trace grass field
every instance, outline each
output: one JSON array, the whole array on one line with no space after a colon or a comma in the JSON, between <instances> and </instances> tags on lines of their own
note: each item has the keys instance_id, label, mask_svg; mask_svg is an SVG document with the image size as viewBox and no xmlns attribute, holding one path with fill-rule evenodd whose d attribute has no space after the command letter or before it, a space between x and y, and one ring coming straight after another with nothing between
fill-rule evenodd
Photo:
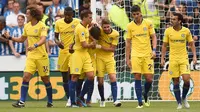
<instances>
[{"instance_id":1,"label":"grass field","mask_svg":"<svg viewBox=\"0 0 200 112\"><path fill-rule=\"evenodd\" d=\"M200 112L200 101L190 102L191 107L190 109L186 109L176 110L177 105L176 102L172 101L173 102L151 102L151 106L147 108L147 107L142 108L144 109L136 109L137 103L135 102L122 102L122 107L115 107L111 104L113 103L106 103L106 107L105 108L101 108L100 109L99 104L95 104L91 105L94 107L82 108L65 108L65 102L63 101L54 101L54 107L52 108L46 108L46 102L44 101L27 101L26 103L26 107L24 108L14 108L10 105L14 102L8 101L0 101L0 112Z\"/></svg>"}]
</instances>

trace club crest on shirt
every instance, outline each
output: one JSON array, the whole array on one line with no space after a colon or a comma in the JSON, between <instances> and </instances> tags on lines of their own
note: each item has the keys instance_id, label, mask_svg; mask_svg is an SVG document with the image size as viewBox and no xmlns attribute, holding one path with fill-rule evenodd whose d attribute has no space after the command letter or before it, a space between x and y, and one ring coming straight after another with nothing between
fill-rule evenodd
<instances>
[{"instance_id":1,"label":"club crest on shirt","mask_svg":"<svg viewBox=\"0 0 200 112\"><path fill-rule=\"evenodd\" d=\"M143 31L147 31L147 28L145 27L144 26Z\"/></svg>"},{"instance_id":2,"label":"club crest on shirt","mask_svg":"<svg viewBox=\"0 0 200 112\"><path fill-rule=\"evenodd\" d=\"M174 73L171 71L169 71L169 74L172 75Z\"/></svg>"},{"instance_id":3,"label":"club crest on shirt","mask_svg":"<svg viewBox=\"0 0 200 112\"><path fill-rule=\"evenodd\" d=\"M77 68L75 68L75 71L78 72L80 70Z\"/></svg>"},{"instance_id":4,"label":"club crest on shirt","mask_svg":"<svg viewBox=\"0 0 200 112\"><path fill-rule=\"evenodd\" d=\"M83 31L81 34L83 37L85 35Z\"/></svg>"},{"instance_id":5,"label":"club crest on shirt","mask_svg":"<svg viewBox=\"0 0 200 112\"><path fill-rule=\"evenodd\" d=\"M185 36L185 34L181 34L181 37L184 38Z\"/></svg>"},{"instance_id":6,"label":"club crest on shirt","mask_svg":"<svg viewBox=\"0 0 200 112\"><path fill-rule=\"evenodd\" d=\"M75 25L70 26L73 28L75 28Z\"/></svg>"},{"instance_id":7,"label":"club crest on shirt","mask_svg":"<svg viewBox=\"0 0 200 112\"><path fill-rule=\"evenodd\" d=\"M36 29L35 28L34 33L37 33L38 31L38 29Z\"/></svg>"},{"instance_id":8,"label":"club crest on shirt","mask_svg":"<svg viewBox=\"0 0 200 112\"><path fill-rule=\"evenodd\" d=\"M114 41L113 40L112 36L111 38L109 38L110 41Z\"/></svg>"}]
</instances>

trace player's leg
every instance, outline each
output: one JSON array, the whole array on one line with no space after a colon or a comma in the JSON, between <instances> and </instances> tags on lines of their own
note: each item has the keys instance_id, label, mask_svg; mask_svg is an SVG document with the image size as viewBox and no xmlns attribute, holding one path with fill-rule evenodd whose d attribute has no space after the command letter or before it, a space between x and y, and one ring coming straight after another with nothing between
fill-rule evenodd
<instances>
[{"instance_id":1,"label":"player's leg","mask_svg":"<svg viewBox=\"0 0 200 112\"><path fill-rule=\"evenodd\" d=\"M81 91L80 96L80 101L82 104L82 106L87 106L84 101L84 96L87 92L88 94L89 88L89 87L94 85L94 68L93 68L91 59L89 54L87 53L86 52L85 56L84 60L85 59L83 66L83 70L85 74L85 75L87 78Z\"/></svg>"},{"instance_id":2,"label":"player's leg","mask_svg":"<svg viewBox=\"0 0 200 112\"><path fill-rule=\"evenodd\" d=\"M180 74L180 70L179 65L177 60L169 60L169 66L168 71L171 78L172 76L173 83L173 87L174 85L173 89L176 100L178 105L177 109L181 109L182 108L182 104L180 94L179 80Z\"/></svg>"},{"instance_id":3,"label":"player's leg","mask_svg":"<svg viewBox=\"0 0 200 112\"><path fill-rule=\"evenodd\" d=\"M186 97L190 87L190 73L189 64L188 60L181 60L182 64L181 62L180 69L180 71L182 75L182 78L184 82L183 86L182 99L183 104L185 108L190 108L190 106L188 102Z\"/></svg>"},{"instance_id":4,"label":"player's leg","mask_svg":"<svg viewBox=\"0 0 200 112\"><path fill-rule=\"evenodd\" d=\"M76 96L75 97L76 92L76 88L78 79L80 75L82 72L83 63L82 62L83 59L81 58L84 58L79 56L81 55L77 52L76 52L72 54L70 61L70 69L71 79L69 83L69 94L71 101L71 106L74 107L78 107L75 100Z\"/></svg>"},{"instance_id":5,"label":"player's leg","mask_svg":"<svg viewBox=\"0 0 200 112\"><path fill-rule=\"evenodd\" d=\"M98 73L97 73L98 87L99 94L101 98L100 105L100 107L105 107L105 103L104 90L104 80L105 68L105 64L102 59L97 58L97 59L96 63L97 62L96 66L97 64L97 69Z\"/></svg>"},{"instance_id":6,"label":"player's leg","mask_svg":"<svg viewBox=\"0 0 200 112\"><path fill-rule=\"evenodd\" d=\"M26 63L24 72L22 85L21 88L21 93L20 100L15 103L12 104L12 106L17 108L21 108L25 106L25 104L24 104L26 100L27 94L29 87L29 82L32 76L32 74L34 74L36 70L36 67L35 60L31 59L26 59Z\"/></svg>"},{"instance_id":7,"label":"player's leg","mask_svg":"<svg viewBox=\"0 0 200 112\"><path fill-rule=\"evenodd\" d=\"M143 94L145 102L144 101L145 106L150 106L150 102L148 98L148 94L150 89L152 85L154 70L153 58L152 60L151 57L147 57L145 58L144 59L143 64L141 65L143 65L142 69L142 73L144 74L145 79L144 90L144 94Z\"/></svg>"},{"instance_id":8,"label":"player's leg","mask_svg":"<svg viewBox=\"0 0 200 112\"><path fill-rule=\"evenodd\" d=\"M143 107L142 98L142 89L141 78L141 74L139 73L134 73L135 83L135 89L138 102L138 107L136 108L142 108Z\"/></svg>"},{"instance_id":9,"label":"player's leg","mask_svg":"<svg viewBox=\"0 0 200 112\"><path fill-rule=\"evenodd\" d=\"M120 107L121 106L121 102L117 100L117 94L118 90L116 89L118 89L116 79L116 72L115 61L114 58L107 60L105 60L106 62L105 66L106 64L106 72L108 73L111 84L111 90L113 98L114 104L116 107Z\"/></svg>"},{"instance_id":10,"label":"player's leg","mask_svg":"<svg viewBox=\"0 0 200 112\"><path fill-rule=\"evenodd\" d=\"M36 65L38 70L38 73L41 77L42 81L43 81L46 88L47 95L48 99L47 103L47 107L53 107L53 106L52 102L53 104L52 97L52 87L49 77L50 72L49 69L50 69L49 66L49 60L48 58L46 59L41 59L36 61Z\"/></svg>"},{"instance_id":11,"label":"player's leg","mask_svg":"<svg viewBox=\"0 0 200 112\"><path fill-rule=\"evenodd\" d=\"M69 64L70 54L66 53L63 53L59 52L58 61L58 67L60 68L58 68L62 75L63 82L63 86L67 99L69 99L69 75L70 75L68 71L69 65L68 67Z\"/></svg>"},{"instance_id":12,"label":"player's leg","mask_svg":"<svg viewBox=\"0 0 200 112\"><path fill-rule=\"evenodd\" d=\"M188 74L183 74L182 77L184 82L182 96L182 101L183 103L186 108L190 108L190 106L188 102L186 97L190 87L190 75Z\"/></svg>"},{"instance_id":13,"label":"player's leg","mask_svg":"<svg viewBox=\"0 0 200 112\"><path fill-rule=\"evenodd\" d=\"M142 68L141 70L142 66L141 68L142 64L142 58L138 57L131 57L131 64L132 66L131 73L134 74L135 82L135 86L134 84L135 89L138 102L138 106L135 108L143 108L142 97L142 92L141 77L141 72Z\"/></svg>"},{"instance_id":14,"label":"player's leg","mask_svg":"<svg viewBox=\"0 0 200 112\"><path fill-rule=\"evenodd\" d=\"M94 88L94 84L92 85L90 85L89 88L87 95L87 97L86 101L87 107L91 107L91 100ZM91 57L92 63L92 65L94 69L94 78L96 75L96 58L95 57Z\"/></svg>"}]
</instances>

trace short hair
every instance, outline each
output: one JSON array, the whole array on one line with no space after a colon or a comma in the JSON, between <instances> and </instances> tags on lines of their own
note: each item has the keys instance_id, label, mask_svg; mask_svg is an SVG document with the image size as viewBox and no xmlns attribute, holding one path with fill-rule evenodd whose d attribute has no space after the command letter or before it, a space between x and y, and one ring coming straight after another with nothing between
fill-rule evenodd
<instances>
[{"instance_id":1,"label":"short hair","mask_svg":"<svg viewBox=\"0 0 200 112\"><path fill-rule=\"evenodd\" d=\"M25 16L21 14L20 13L17 17L17 18L20 17L24 19L25 21Z\"/></svg>"},{"instance_id":2,"label":"short hair","mask_svg":"<svg viewBox=\"0 0 200 112\"><path fill-rule=\"evenodd\" d=\"M131 9L132 14L134 12L139 12L137 11L141 12L141 8L137 5L133 5Z\"/></svg>"},{"instance_id":3,"label":"short hair","mask_svg":"<svg viewBox=\"0 0 200 112\"><path fill-rule=\"evenodd\" d=\"M36 4L39 6L42 6L44 9L44 4L40 2Z\"/></svg>"},{"instance_id":4,"label":"short hair","mask_svg":"<svg viewBox=\"0 0 200 112\"><path fill-rule=\"evenodd\" d=\"M31 16L38 20L38 21L42 20L43 16L42 14L38 9L36 5L29 5L27 8L27 10L31 10L30 11Z\"/></svg>"},{"instance_id":5,"label":"short hair","mask_svg":"<svg viewBox=\"0 0 200 112\"><path fill-rule=\"evenodd\" d=\"M110 20L106 18L102 19L102 23L101 21L102 25L107 24L111 24Z\"/></svg>"},{"instance_id":6,"label":"short hair","mask_svg":"<svg viewBox=\"0 0 200 112\"><path fill-rule=\"evenodd\" d=\"M175 13L177 12L173 13L173 15L178 17L178 22L180 19L182 25L183 19L183 15L179 13Z\"/></svg>"},{"instance_id":7,"label":"short hair","mask_svg":"<svg viewBox=\"0 0 200 112\"><path fill-rule=\"evenodd\" d=\"M69 12L73 14L73 10L72 7L67 7L64 9L64 13Z\"/></svg>"},{"instance_id":8,"label":"short hair","mask_svg":"<svg viewBox=\"0 0 200 112\"><path fill-rule=\"evenodd\" d=\"M80 17L82 21L84 17L88 17L89 14L91 14L93 13L89 10L83 10L82 12L81 10Z\"/></svg>"}]
</instances>

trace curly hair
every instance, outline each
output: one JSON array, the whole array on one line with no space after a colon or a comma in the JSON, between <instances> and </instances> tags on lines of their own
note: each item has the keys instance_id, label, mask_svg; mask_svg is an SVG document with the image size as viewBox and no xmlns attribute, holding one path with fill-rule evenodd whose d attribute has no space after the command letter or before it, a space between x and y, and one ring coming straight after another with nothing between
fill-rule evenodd
<instances>
[{"instance_id":1,"label":"curly hair","mask_svg":"<svg viewBox=\"0 0 200 112\"><path fill-rule=\"evenodd\" d=\"M31 16L39 21L41 21L43 17L42 13L39 11L36 5L30 5L25 9L30 10L30 14Z\"/></svg>"}]
</instances>

